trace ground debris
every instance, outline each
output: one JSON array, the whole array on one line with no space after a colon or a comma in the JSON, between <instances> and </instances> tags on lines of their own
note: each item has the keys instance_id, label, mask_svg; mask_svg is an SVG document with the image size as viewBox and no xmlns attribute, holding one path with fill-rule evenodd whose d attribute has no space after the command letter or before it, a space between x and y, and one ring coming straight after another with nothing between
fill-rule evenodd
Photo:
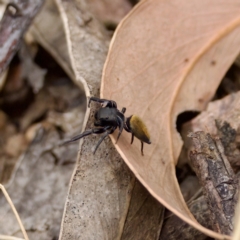
<instances>
[{"instance_id":1,"label":"ground debris","mask_svg":"<svg viewBox=\"0 0 240 240\"><path fill-rule=\"evenodd\" d=\"M203 188L203 192L207 200L208 206L211 212L211 216L212 228L218 233L231 235L233 228L233 219L235 207L237 203L238 193L238 179L235 175L224 153L224 149L220 139L216 137L212 138L210 134L202 131L197 132L188 134L192 139L194 144L195 150L190 152L190 160Z\"/></svg>"}]
</instances>

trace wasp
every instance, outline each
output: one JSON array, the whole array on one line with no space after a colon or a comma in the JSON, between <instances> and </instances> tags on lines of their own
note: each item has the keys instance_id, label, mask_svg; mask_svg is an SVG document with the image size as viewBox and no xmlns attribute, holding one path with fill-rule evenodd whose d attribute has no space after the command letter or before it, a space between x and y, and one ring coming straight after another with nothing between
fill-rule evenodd
<instances>
[{"instance_id":1,"label":"wasp","mask_svg":"<svg viewBox=\"0 0 240 240\"><path fill-rule=\"evenodd\" d=\"M125 107L120 111L118 110L116 102L112 100L102 99L95 97L91 97L89 100L88 107L90 107L90 103L93 101L101 104L101 108L96 111L94 117L95 119L94 124L95 128L89 129L67 141L64 143L68 143L76 141L86 136L93 134L102 134L102 135L94 149L93 154L95 153L102 142L108 135L113 133L117 128L119 129L116 141L116 144L124 128L128 132L132 134L131 140L131 144L133 143L134 137L138 138L141 142L141 152L142 156L144 155L143 150L143 143L151 144L150 137L148 130L141 118L135 115L131 115L130 117L125 117L126 108Z\"/></svg>"}]
</instances>

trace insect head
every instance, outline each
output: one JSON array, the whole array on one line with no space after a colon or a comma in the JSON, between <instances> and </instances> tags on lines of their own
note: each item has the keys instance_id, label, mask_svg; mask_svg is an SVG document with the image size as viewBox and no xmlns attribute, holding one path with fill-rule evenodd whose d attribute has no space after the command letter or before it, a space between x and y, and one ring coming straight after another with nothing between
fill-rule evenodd
<instances>
[{"instance_id":1,"label":"insect head","mask_svg":"<svg viewBox=\"0 0 240 240\"><path fill-rule=\"evenodd\" d=\"M102 134L102 135L94 149L94 154L102 142L108 135L112 133L118 128L119 130L117 137L116 144L124 128L128 132L132 134L131 143L133 143L134 137L138 138L141 142L141 153L143 156L143 143L151 144L150 140L150 136L148 132L147 128L143 121L137 116L133 115L127 118L124 115L126 108L123 108L120 112L117 108L117 103L112 100L102 99L95 97L91 97L89 101L88 107L90 107L91 100L101 104L101 108L95 113L95 119L94 124L95 128L90 129L74 137L65 143L69 143L80 139L88 135L95 134Z\"/></svg>"}]
</instances>

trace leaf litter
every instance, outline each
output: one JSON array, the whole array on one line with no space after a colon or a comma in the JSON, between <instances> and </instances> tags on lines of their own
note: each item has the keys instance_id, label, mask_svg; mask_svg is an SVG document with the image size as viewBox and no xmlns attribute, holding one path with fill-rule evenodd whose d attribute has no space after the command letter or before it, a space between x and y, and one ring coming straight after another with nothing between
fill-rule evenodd
<instances>
[{"instance_id":1,"label":"leaf litter","mask_svg":"<svg viewBox=\"0 0 240 240\"><path fill-rule=\"evenodd\" d=\"M26 42L24 47L30 50L34 44L35 54L29 54L24 58L25 53L21 52L22 57L15 56L10 67L11 71L0 95L0 105L2 110L0 116L1 120L0 133L1 131L0 146L1 157L0 166L0 180L5 186L19 213L30 239L49 239L58 238L64 204L69 182L74 166L78 150L77 144L61 147L55 145L62 142L63 137L72 136L81 130L84 116L85 106L85 100L84 93L77 86L73 84L65 73L43 49L34 40ZM0 197L1 206L0 211L0 218L1 234L16 236L22 237L20 230L8 204L2 195ZM47 73L36 80L36 71L43 71Z\"/></svg>"},{"instance_id":2,"label":"leaf litter","mask_svg":"<svg viewBox=\"0 0 240 240\"><path fill-rule=\"evenodd\" d=\"M224 1L202 2L194 1L188 4L183 1L149 1L141 1L120 24L113 38L104 68L101 91L101 97L117 101L119 108L127 107L126 116L136 114L143 118L151 132L152 145L144 146L145 158L139 156L140 143L136 140L131 147L129 134L123 134L116 146L118 151L135 175L154 197L178 216L207 235L221 239L225 236L214 233L199 225L187 208L176 179L175 168L181 145L180 137L175 129L175 124L178 114L187 110L203 110L213 96L220 81L239 51L240 34L239 29L239 2L232 0L228 4ZM163 219L163 209L159 203L150 196L124 165L110 142L107 139L94 158L91 154L91 146L97 141L94 137L80 142L79 159L72 177L63 218L60 239L64 239L70 236L93 236L100 237L107 236L113 239L135 237L134 232L139 225L139 220L144 219L146 227L138 228L139 237L144 235L154 239L159 235ZM91 6L83 5L78 1L66 2L58 0L57 3L63 20L69 53L63 40L64 52L57 43L57 39L64 39L63 34L56 38L57 34L50 31L45 37L47 26L42 15L29 33L53 55L76 84L84 89L87 96L98 96L101 71L110 35L99 24L90 13L98 10L90 10ZM34 126L29 127L29 136L34 136L37 129L49 132L53 123L61 127L66 131L76 128L64 123L69 117L66 113L62 120L59 114L53 111L48 116L49 123L43 127ZM55 164L61 151L58 148L42 159ZM84 125L91 128L95 106L86 113ZM20 172L27 168L26 161L22 161L23 165L19 166L12 179L24 179ZM28 120L21 123L22 128L26 130L36 117L29 110ZM38 183L34 182L36 189L41 188L43 182L49 183L49 179L36 173ZM40 223L35 229L44 229L43 234L48 234L47 223L41 224L34 216L30 220ZM21 200L26 192L17 194L12 197ZM52 142L45 134L37 139ZM149 216L144 204L154 211ZM31 210L27 209L24 218L32 215ZM38 165L41 172L49 173L47 169ZM49 13L53 7L49 1L47 5ZM99 16L104 21L104 14L98 12ZM148 232L147 226L151 226L154 231ZM70 175L66 175L63 181L67 182ZM46 198L36 204L43 205ZM159 217L161 223L153 225ZM37 145L29 153L37 151ZM100 171L96 165L96 160L101 167ZM125 4L123 12L129 11ZM42 117L44 109L37 114ZM120 21L118 15L114 22ZM73 159L75 147L70 158ZM29 221L25 221L29 230ZM102 225L94 224L100 221ZM43 151L37 158L42 157ZM28 159L34 157L26 155ZM57 233L57 226L53 233ZM58 195L53 200L59 199ZM147 221L152 217L152 221Z\"/></svg>"}]
</instances>

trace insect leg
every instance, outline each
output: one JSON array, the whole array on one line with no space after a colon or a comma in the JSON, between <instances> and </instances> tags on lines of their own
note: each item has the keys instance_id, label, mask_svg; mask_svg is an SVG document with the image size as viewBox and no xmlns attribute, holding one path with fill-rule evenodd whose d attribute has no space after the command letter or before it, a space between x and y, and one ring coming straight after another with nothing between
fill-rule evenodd
<instances>
[{"instance_id":1,"label":"insect leg","mask_svg":"<svg viewBox=\"0 0 240 240\"><path fill-rule=\"evenodd\" d=\"M122 132L124 127L124 123L122 119L118 116L117 116L119 127L119 131L116 142L114 143L117 144L117 142Z\"/></svg>"},{"instance_id":2,"label":"insect leg","mask_svg":"<svg viewBox=\"0 0 240 240\"><path fill-rule=\"evenodd\" d=\"M124 107L123 107L121 112L124 114L126 112L126 108Z\"/></svg>"},{"instance_id":3,"label":"insect leg","mask_svg":"<svg viewBox=\"0 0 240 240\"><path fill-rule=\"evenodd\" d=\"M143 149L143 142L141 140L141 152L142 156L144 156Z\"/></svg>"},{"instance_id":4,"label":"insect leg","mask_svg":"<svg viewBox=\"0 0 240 240\"><path fill-rule=\"evenodd\" d=\"M87 130L84 132L80 134L65 142L63 143L65 144L76 141L82 138L91 134L100 134L106 131L106 127L104 128L96 128L88 130Z\"/></svg>"},{"instance_id":5,"label":"insect leg","mask_svg":"<svg viewBox=\"0 0 240 240\"><path fill-rule=\"evenodd\" d=\"M111 129L106 131L102 136L98 142L94 149L93 154L95 154L95 153L102 142L105 138L115 130L115 128L113 128Z\"/></svg>"},{"instance_id":6,"label":"insect leg","mask_svg":"<svg viewBox=\"0 0 240 240\"><path fill-rule=\"evenodd\" d=\"M125 121L125 125L124 128L127 132L131 132L130 121L132 116L128 117L127 117Z\"/></svg>"},{"instance_id":7,"label":"insect leg","mask_svg":"<svg viewBox=\"0 0 240 240\"><path fill-rule=\"evenodd\" d=\"M131 145L133 143L134 139L134 134L132 133L131 141Z\"/></svg>"},{"instance_id":8,"label":"insect leg","mask_svg":"<svg viewBox=\"0 0 240 240\"><path fill-rule=\"evenodd\" d=\"M132 134L131 139L131 145L133 143L134 139L134 134L132 133L128 122L130 118L127 118L127 120L124 125L124 129L128 132Z\"/></svg>"},{"instance_id":9,"label":"insect leg","mask_svg":"<svg viewBox=\"0 0 240 240\"><path fill-rule=\"evenodd\" d=\"M117 106L116 102L112 100L102 99L95 97L91 97L89 100L88 108L89 107L90 107L91 100L92 101L94 101L102 104L104 108L105 107L110 107L117 108Z\"/></svg>"}]
</instances>

